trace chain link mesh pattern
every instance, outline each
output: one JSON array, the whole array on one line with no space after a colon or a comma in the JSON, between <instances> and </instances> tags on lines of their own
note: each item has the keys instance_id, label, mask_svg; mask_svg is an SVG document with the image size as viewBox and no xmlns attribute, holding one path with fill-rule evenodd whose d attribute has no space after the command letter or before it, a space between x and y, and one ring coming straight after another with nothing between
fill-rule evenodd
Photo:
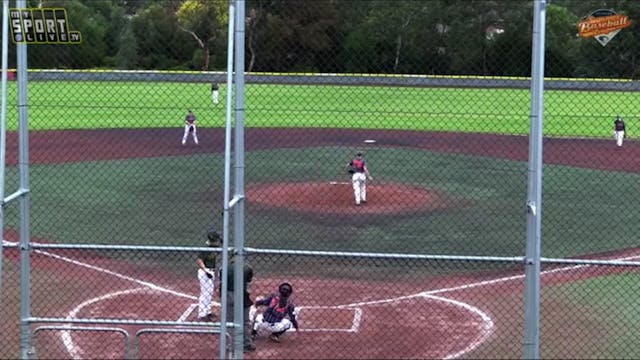
<instances>
[{"instance_id":1,"label":"chain link mesh pattern","mask_svg":"<svg viewBox=\"0 0 640 360\"><path fill-rule=\"evenodd\" d=\"M276 342L261 331L248 358L516 358L522 356L529 134L532 1L288 1L246 0L245 67L245 255L255 274L249 288L252 299L270 296L283 281L289 282L300 328L287 330ZM43 7L65 7L71 29L82 33L81 45L28 44L29 226L30 353L36 358L217 358L219 345L221 251L216 247L215 282L211 321L199 321L198 253L205 250L206 232L212 226L222 229L225 128L226 79L227 1L137 1L41 1ZM544 121L540 353L543 358L640 358L635 297L640 216L638 103L637 26L640 5L631 2L571 1L547 1ZM21 277L18 238L21 213L18 200L4 205L0 358L20 356ZM12 69L7 88L7 195L19 187L17 80ZM632 25L610 36L604 46L595 39L579 37L577 24L592 12L610 6L617 14L629 16ZM361 151L370 175L364 195L347 170L356 153ZM619 115L626 123L626 136L616 144L613 121ZM9 44L9 68L16 68L16 46ZM192 132L184 121L189 109L197 118ZM161 330L136 334L141 329Z\"/></svg>"}]
</instances>

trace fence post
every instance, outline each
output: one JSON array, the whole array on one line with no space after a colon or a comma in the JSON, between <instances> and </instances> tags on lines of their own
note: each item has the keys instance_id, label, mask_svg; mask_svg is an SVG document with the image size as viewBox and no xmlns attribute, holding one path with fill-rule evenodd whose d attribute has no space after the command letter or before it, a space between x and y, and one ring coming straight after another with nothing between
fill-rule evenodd
<instances>
[{"instance_id":1,"label":"fence post","mask_svg":"<svg viewBox=\"0 0 640 360\"><path fill-rule=\"evenodd\" d=\"M1 80L2 92L2 101L0 111L1 120L0 121L0 201L3 201L0 205L0 298L1 300L2 278L3 241L4 239L4 196L5 190L4 185L5 181L4 177L5 171L6 128L6 110L7 106L6 97L8 57L8 17L9 5L8 0L3 0L2 23L2 76Z\"/></svg>"},{"instance_id":2,"label":"fence post","mask_svg":"<svg viewBox=\"0 0 640 360\"><path fill-rule=\"evenodd\" d=\"M525 259L525 320L523 352L524 359L539 359L539 315L540 293L540 255L542 166L543 93L544 83L544 57L545 49L544 45L545 29L545 0L535 0L534 5L534 15L532 45L531 105L530 123L528 197L527 202L527 239Z\"/></svg>"}]
</instances>

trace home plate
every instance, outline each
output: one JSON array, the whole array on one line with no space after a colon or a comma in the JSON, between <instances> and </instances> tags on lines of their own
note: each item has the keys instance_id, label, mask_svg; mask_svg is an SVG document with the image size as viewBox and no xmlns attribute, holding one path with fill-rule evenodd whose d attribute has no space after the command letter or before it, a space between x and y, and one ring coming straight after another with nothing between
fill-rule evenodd
<instances>
[{"instance_id":1,"label":"home plate","mask_svg":"<svg viewBox=\"0 0 640 360\"><path fill-rule=\"evenodd\" d=\"M371 139L367 139L363 141L365 142L363 143L369 143L367 144L376 143L376 140Z\"/></svg>"}]
</instances>

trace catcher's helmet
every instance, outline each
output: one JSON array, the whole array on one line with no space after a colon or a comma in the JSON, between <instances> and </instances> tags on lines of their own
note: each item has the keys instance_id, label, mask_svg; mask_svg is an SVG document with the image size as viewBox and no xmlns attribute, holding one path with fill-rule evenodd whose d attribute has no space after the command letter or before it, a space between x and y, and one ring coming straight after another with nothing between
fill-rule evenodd
<instances>
[{"instance_id":1,"label":"catcher's helmet","mask_svg":"<svg viewBox=\"0 0 640 360\"><path fill-rule=\"evenodd\" d=\"M215 228L210 228L207 232L207 244L211 246L222 242L222 239L220 235L216 230Z\"/></svg>"},{"instance_id":2,"label":"catcher's helmet","mask_svg":"<svg viewBox=\"0 0 640 360\"><path fill-rule=\"evenodd\" d=\"M278 290L281 296L286 298L287 297L293 292L292 285L287 282L283 282L285 283L280 284L278 288Z\"/></svg>"}]
</instances>

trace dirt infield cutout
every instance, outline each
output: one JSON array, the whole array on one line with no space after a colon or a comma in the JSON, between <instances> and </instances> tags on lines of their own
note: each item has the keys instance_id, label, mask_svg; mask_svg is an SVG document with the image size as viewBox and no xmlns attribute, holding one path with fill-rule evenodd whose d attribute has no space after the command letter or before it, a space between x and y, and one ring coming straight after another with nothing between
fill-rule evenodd
<instances>
[{"instance_id":1,"label":"dirt infield cutout","mask_svg":"<svg viewBox=\"0 0 640 360\"><path fill-rule=\"evenodd\" d=\"M325 181L327 182L292 182L251 184L246 187L246 195L249 202L269 207L279 208L311 214L320 212L339 216L351 213L364 213L370 215L378 214L385 215L403 214L419 212L425 212L452 207L454 203L444 195L433 190L421 187L391 182L377 183L370 183L367 187L367 203L359 207L355 206L353 190L351 183L347 182Z\"/></svg>"}]
</instances>

